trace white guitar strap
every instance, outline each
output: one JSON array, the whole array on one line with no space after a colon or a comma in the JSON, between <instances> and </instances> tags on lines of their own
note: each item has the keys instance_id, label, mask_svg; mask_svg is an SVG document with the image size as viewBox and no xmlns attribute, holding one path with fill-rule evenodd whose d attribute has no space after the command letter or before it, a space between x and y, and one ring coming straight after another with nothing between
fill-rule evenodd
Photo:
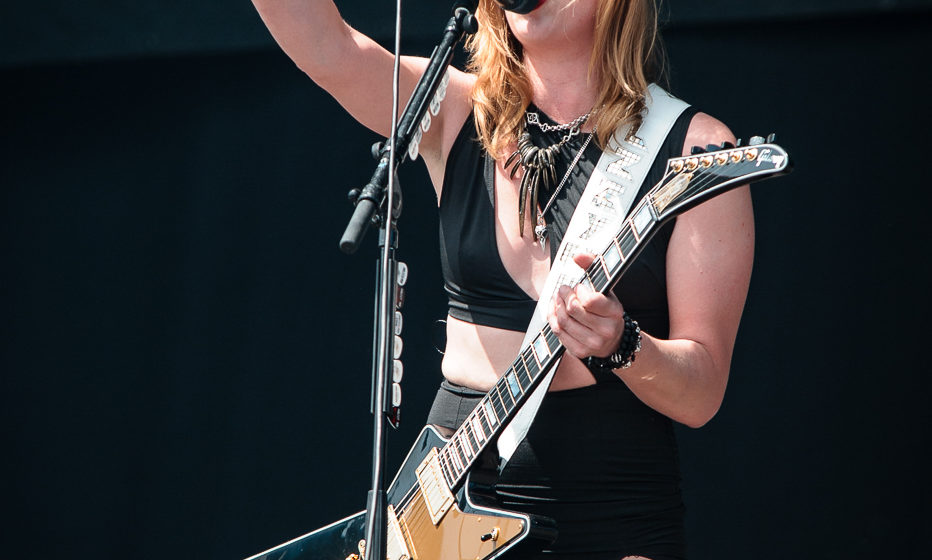
<instances>
[{"instance_id":1,"label":"white guitar strap","mask_svg":"<svg viewBox=\"0 0 932 560\"><path fill-rule=\"evenodd\" d=\"M636 136L630 133L630 125L620 126L610 140L594 170L577 205L546 281L521 348L525 349L547 323L546 317L552 306L553 297L560 286L577 284L581 279L584 271L573 262L572 257L584 253L600 254L618 231L634 202L635 197L653 164L659 150L676 120L689 105L671 95L656 84L650 84L646 101L646 114ZM499 437L500 469L509 460L518 444L526 435L559 365L558 360Z\"/></svg>"}]
</instances>

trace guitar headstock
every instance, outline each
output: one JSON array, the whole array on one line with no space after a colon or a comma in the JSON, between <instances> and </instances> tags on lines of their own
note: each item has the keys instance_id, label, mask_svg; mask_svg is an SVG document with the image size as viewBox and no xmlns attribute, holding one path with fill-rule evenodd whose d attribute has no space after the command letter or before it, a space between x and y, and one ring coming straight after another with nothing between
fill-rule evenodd
<instances>
[{"instance_id":1,"label":"guitar headstock","mask_svg":"<svg viewBox=\"0 0 932 560\"><path fill-rule=\"evenodd\" d=\"M788 154L783 148L773 142L774 138L772 133L768 138L752 137L747 146L724 144L720 146L709 146L711 152L694 147L692 155L669 159L663 181L649 193L651 203L661 221L681 213L723 192L751 182L788 173L792 170Z\"/></svg>"}]
</instances>

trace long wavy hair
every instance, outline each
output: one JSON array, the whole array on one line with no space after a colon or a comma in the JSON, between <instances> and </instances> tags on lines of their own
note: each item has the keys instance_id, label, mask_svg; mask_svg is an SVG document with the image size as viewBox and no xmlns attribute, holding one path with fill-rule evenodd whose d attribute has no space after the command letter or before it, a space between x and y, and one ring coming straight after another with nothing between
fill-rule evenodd
<instances>
[{"instance_id":1,"label":"long wavy hair","mask_svg":"<svg viewBox=\"0 0 932 560\"><path fill-rule=\"evenodd\" d=\"M640 124L648 84L663 76L664 53L658 30L656 0L600 0L597 8L594 45L589 64L589 74L600 77L596 105L598 110L593 119L597 130L596 141L603 147L620 124L631 122L635 131ZM505 157L522 127L525 112L531 101L531 86L524 67L522 47L509 29L503 9L493 0L480 0L475 14L480 22L479 31L467 40L466 48L469 55L467 69L477 77L472 93L475 120L480 139L486 150L496 158Z\"/></svg>"}]
</instances>

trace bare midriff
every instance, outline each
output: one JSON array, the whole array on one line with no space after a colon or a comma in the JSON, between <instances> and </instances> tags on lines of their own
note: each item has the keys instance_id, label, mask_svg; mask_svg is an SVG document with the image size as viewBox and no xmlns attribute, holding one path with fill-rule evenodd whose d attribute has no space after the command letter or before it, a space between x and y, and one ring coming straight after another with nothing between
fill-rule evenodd
<instances>
[{"instance_id":1,"label":"bare midriff","mask_svg":"<svg viewBox=\"0 0 932 560\"><path fill-rule=\"evenodd\" d=\"M525 333L469 323L447 316L447 343L442 365L442 370L445 378L455 384L482 391L488 391L492 386L509 368L517 356ZM595 380L590 372L578 359L566 354L561 362L550 389L551 391L571 389L594 384Z\"/></svg>"}]
</instances>

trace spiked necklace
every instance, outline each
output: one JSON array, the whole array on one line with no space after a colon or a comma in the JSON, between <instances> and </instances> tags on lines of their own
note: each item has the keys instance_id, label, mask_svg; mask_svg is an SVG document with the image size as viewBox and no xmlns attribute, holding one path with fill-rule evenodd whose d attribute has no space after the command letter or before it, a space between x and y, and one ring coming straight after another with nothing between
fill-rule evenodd
<instances>
[{"instance_id":1,"label":"spiked necklace","mask_svg":"<svg viewBox=\"0 0 932 560\"><path fill-rule=\"evenodd\" d=\"M580 127L591 116L591 111L568 123L559 125L552 125L541 123L537 112L528 112L526 116L526 124L518 139L517 149L509 156L504 165L506 171L511 167L510 178L514 179L520 166L524 172L519 189L518 211L519 233L523 238L525 211L530 197L531 221L536 223L535 233L542 244L547 228L541 226L543 220L542 215L550 206L578 160L585 146L580 151L561 182L554 192L544 211L538 214L538 201L541 182L549 189L556 181L555 159L561 147L574 137L580 134ZM549 146L539 147L534 144L530 134L527 130L527 124L535 125L545 132L556 131L567 131L560 141ZM586 146L592 135L590 134Z\"/></svg>"}]
</instances>

